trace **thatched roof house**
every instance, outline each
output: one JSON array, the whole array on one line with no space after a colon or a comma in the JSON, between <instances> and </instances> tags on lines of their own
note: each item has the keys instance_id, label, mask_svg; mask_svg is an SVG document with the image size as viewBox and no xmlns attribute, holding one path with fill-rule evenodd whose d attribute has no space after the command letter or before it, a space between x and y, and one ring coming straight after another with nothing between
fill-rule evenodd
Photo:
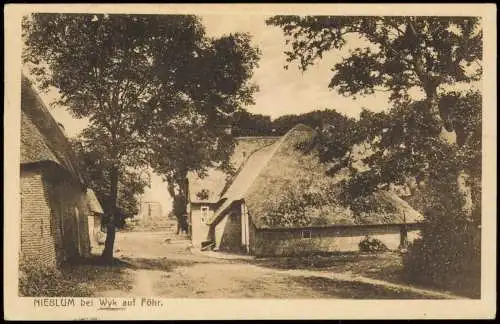
<instances>
[{"instance_id":1,"label":"thatched roof house","mask_svg":"<svg viewBox=\"0 0 500 324\"><path fill-rule=\"evenodd\" d=\"M266 143L258 146L247 158L240 162L236 175L225 178L225 185L212 179L204 183L202 179L189 178L190 208L193 243L200 246L208 244L220 249L238 250L243 246L248 252L259 254L258 246L265 245L259 241L268 243L273 234L266 234L269 239L263 239L259 233L288 230L291 232L302 229L323 229L344 227L359 228L363 226L391 226L403 224L416 224L422 216L404 201L391 192L383 191L375 194L373 202L392 207L383 213L373 213L360 217L338 203L339 188L338 183L342 178L342 172L335 177L324 176L328 166L321 164L314 151L306 153L316 133L310 127L299 124L281 138L273 138ZM203 190L214 193L204 201L198 197L194 198L192 183L195 183L195 190ZM239 154L238 145L235 154Z\"/></svg>"},{"instance_id":2,"label":"thatched roof house","mask_svg":"<svg viewBox=\"0 0 500 324\"><path fill-rule=\"evenodd\" d=\"M20 148L21 198L21 258L30 262L39 262L49 266L55 266L60 262L79 255L86 255L90 254L89 233L87 220L88 210L85 185L78 167L77 161L70 144L64 133L34 89L28 79L23 74L21 93L21 142Z\"/></svg>"},{"instance_id":3,"label":"thatched roof house","mask_svg":"<svg viewBox=\"0 0 500 324\"><path fill-rule=\"evenodd\" d=\"M191 203L217 203L221 199L221 195L225 192L234 179L234 178L222 171L214 168L215 169L209 169L207 173L204 177L200 177L195 173L191 173L188 175L189 187L189 199ZM236 146L230 159L232 165L238 174L249 158L253 153L278 141L281 137L238 137L236 140Z\"/></svg>"},{"instance_id":4,"label":"thatched roof house","mask_svg":"<svg viewBox=\"0 0 500 324\"><path fill-rule=\"evenodd\" d=\"M78 169L76 157L67 138L59 125L52 116L47 108L36 92L32 87L30 80L23 75L22 80L22 98L21 121L21 164L25 164L45 162L52 162L57 164L69 172L79 181L83 184L83 179Z\"/></svg>"}]
</instances>

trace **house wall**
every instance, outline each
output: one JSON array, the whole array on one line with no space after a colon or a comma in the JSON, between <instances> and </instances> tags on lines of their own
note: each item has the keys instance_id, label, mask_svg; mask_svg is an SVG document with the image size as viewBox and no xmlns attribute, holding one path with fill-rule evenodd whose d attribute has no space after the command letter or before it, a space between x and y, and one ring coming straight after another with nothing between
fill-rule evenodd
<instances>
[{"instance_id":1,"label":"house wall","mask_svg":"<svg viewBox=\"0 0 500 324\"><path fill-rule=\"evenodd\" d=\"M88 209L86 208L85 193L78 183L72 181L63 170L59 170L52 168L43 167L38 169L33 168L21 170L21 257L32 262L38 262L54 268L59 263L77 255L86 256L90 255L90 245L88 223Z\"/></svg>"},{"instance_id":2,"label":"house wall","mask_svg":"<svg viewBox=\"0 0 500 324\"><path fill-rule=\"evenodd\" d=\"M257 243L256 240L256 234L257 230L253 222L250 214L248 214L249 221L248 226L249 224L249 240L248 253L251 255L256 255L256 247L260 245L260 243Z\"/></svg>"},{"instance_id":3,"label":"house wall","mask_svg":"<svg viewBox=\"0 0 500 324\"><path fill-rule=\"evenodd\" d=\"M226 214L217 224L215 227L214 233L216 246L215 247L218 251L220 248L223 236L225 231L227 220L228 222L229 216L228 218Z\"/></svg>"},{"instance_id":4,"label":"house wall","mask_svg":"<svg viewBox=\"0 0 500 324\"><path fill-rule=\"evenodd\" d=\"M239 204L235 204L224 216L222 220L217 224L215 228L216 238L216 248L221 251L241 252L242 248L242 235L241 210ZM217 245L217 239L219 242Z\"/></svg>"},{"instance_id":5,"label":"house wall","mask_svg":"<svg viewBox=\"0 0 500 324\"><path fill-rule=\"evenodd\" d=\"M34 171L22 171L20 179L21 207L21 237L20 248L21 259L30 262L36 261L55 268L57 259L56 250L56 244L61 248L60 223L51 216L51 209L48 199L48 186L44 183L40 170Z\"/></svg>"},{"instance_id":6,"label":"house wall","mask_svg":"<svg viewBox=\"0 0 500 324\"><path fill-rule=\"evenodd\" d=\"M244 201L242 201L240 205L241 223L241 241L242 247L248 254L250 251L250 223L249 214Z\"/></svg>"},{"instance_id":7,"label":"house wall","mask_svg":"<svg viewBox=\"0 0 500 324\"><path fill-rule=\"evenodd\" d=\"M191 204L191 238L193 246L198 248L201 247L201 243L207 240L208 235L210 227L205 223L201 221L201 207L206 206L209 208L208 215L208 219L212 217L214 213L214 209L213 205L207 204Z\"/></svg>"},{"instance_id":8,"label":"house wall","mask_svg":"<svg viewBox=\"0 0 500 324\"><path fill-rule=\"evenodd\" d=\"M88 221L89 233L91 249L96 249L101 242L102 244L104 238L106 234L105 233L101 231L101 215L98 213L91 212L88 217Z\"/></svg>"},{"instance_id":9,"label":"house wall","mask_svg":"<svg viewBox=\"0 0 500 324\"><path fill-rule=\"evenodd\" d=\"M354 226L322 228L295 229L285 230L271 230L253 229L253 240L251 254L258 256L267 256L294 255L315 253L322 252L338 252L359 251L359 242L363 240L367 235L379 239L391 250L395 250L399 247L400 241L400 226L396 225L379 225L375 226ZM419 235L419 228L409 226L408 231L408 241L411 242ZM310 231L312 238L303 238L302 235L303 230Z\"/></svg>"}]
</instances>

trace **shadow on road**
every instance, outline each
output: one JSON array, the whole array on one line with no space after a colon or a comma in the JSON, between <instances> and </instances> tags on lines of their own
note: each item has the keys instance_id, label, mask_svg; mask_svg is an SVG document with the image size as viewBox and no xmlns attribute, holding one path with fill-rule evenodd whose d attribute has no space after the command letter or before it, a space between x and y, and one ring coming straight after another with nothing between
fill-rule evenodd
<instances>
[{"instance_id":1,"label":"shadow on road","mask_svg":"<svg viewBox=\"0 0 500 324\"><path fill-rule=\"evenodd\" d=\"M297 277L292 280L304 286L307 286L321 293L343 299L438 299L421 295L413 292L386 288L365 283L340 281L318 277Z\"/></svg>"},{"instance_id":2,"label":"shadow on road","mask_svg":"<svg viewBox=\"0 0 500 324\"><path fill-rule=\"evenodd\" d=\"M177 267L183 267L192 266L203 262L187 260L178 260L165 257L161 258L137 258L123 257L119 260L123 262L130 268L136 270L140 269L145 270L157 270L170 272Z\"/></svg>"}]
</instances>

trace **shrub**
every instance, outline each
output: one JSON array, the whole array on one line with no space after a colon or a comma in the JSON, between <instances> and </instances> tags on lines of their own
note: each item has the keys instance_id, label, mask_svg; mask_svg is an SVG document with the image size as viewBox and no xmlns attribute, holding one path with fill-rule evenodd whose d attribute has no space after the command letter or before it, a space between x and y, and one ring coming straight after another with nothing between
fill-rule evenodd
<instances>
[{"instance_id":1,"label":"shrub","mask_svg":"<svg viewBox=\"0 0 500 324\"><path fill-rule=\"evenodd\" d=\"M434 229L425 233L422 239L415 240L408 248L408 252L403 259L405 274L410 281L417 283L425 284L464 293L470 296L479 298L480 294L480 233L479 229L475 234L463 224L448 224L441 222L442 230Z\"/></svg>"},{"instance_id":2,"label":"shrub","mask_svg":"<svg viewBox=\"0 0 500 324\"><path fill-rule=\"evenodd\" d=\"M366 236L359 244L359 248L361 252L367 252L372 253L388 251L389 250L385 244L381 241L378 239L372 237Z\"/></svg>"},{"instance_id":3,"label":"shrub","mask_svg":"<svg viewBox=\"0 0 500 324\"><path fill-rule=\"evenodd\" d=\"M421 233L421 239L416 240L409 246L407 254L403 258L405 273L408 279L413 282L448 289L475 298L480 298L480 253L481 245L480 238L481 234L480 223L481 212L479 208L475 210L470 218L460 209L462 196L452 189L445 190L442 188L441 192L434 191L427 195L427 209L424 214L425 220Z\"/></svg>"},{"instance_id":4,"label":"shrub","mask_svg":"<svg viewBox=\"0 0 500 324\"><path fill-rule=\"evenodd\" d=\"M23 297L50 297L59 296L63 297L70 296L90 296L91 292L87 289L79 284L72 281L64 276L62 272L56 268L43 265L43 263L36 260L23 260L22 258L19 268L19 295Z\"/></svg>"}]
</instances>

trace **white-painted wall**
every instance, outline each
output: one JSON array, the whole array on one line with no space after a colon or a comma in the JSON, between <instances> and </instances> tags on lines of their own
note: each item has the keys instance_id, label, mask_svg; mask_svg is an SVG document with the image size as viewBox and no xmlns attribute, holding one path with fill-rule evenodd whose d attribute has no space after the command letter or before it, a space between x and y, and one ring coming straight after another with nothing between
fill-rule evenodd
<instances>
[{"instance_id":1,"label":"white-painted wall","mask_svg":"<svg viewBox=\"0 0 500 324\"><path fill-rule=\"evenodd\" d=\"M209 207L208 215L207 219L209 219L213 216L214 212L213 208L209 205L204 205L192 204L191 209L191 238L193 246L199 248L202 242L207 240L209 230L209 226L205 223L201 221L201 206L205 206Z\"/></svg>"},{"instance_id":2,"label":"white-painted wall","mask_svg":"<svg viewBox=\"0 0 500 324\"><path fill-rule=\"evenodd\" d=\"M359 251L359 244L367 235L381 241L391 250L397 250L400 244L400 233L398 227L381 227L377 229L365 227L352 227L350 228L332 230L324 229L319 229L311 230L311 238L303 238L300 231L287 232L289 231L278 232L258 233L253 251L254 255L287 255L318 252L350 252ZM407 232L408 243L410 243L420 236L420 231L417 229L412 229Z\"/></svg>"},{"instance_id":3,"label":"white-painted wall","mask_svg":"<svg viewBox=\"0 0 500 324\"><path fill-rule=\"evenodd\" d=\"M249 237L250 235L249 230L250 232L249 226L250 228L248 212L246 208L246 206L244 202L242 202L241 205L241 239L242 245L246 247L247 252L249 252Z\"/></svg>"}]
</instances>

